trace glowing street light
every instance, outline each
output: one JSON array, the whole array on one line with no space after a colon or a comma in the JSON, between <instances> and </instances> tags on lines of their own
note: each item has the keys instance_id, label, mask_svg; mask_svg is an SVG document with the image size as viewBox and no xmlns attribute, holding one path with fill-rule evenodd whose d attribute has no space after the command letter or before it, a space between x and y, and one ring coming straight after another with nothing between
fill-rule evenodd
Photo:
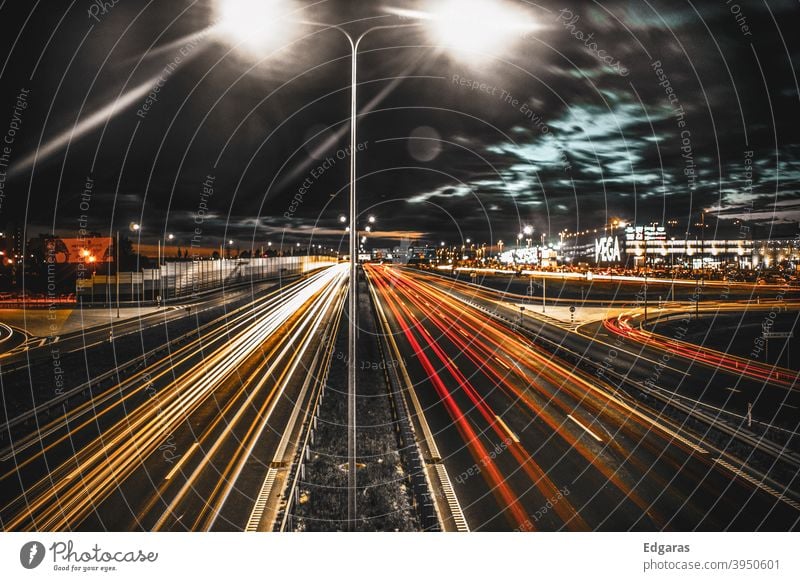
<instances>
[{"instance_id":1,"label":"glowing street light","mask_svg":"<svg viewBox=\"0 0 800 581\"><path fill-rule=\"evenodd\" d=\"M245 50L258 56L265 55L291 41L295 34L295 29L298 22L292 18L298 7L290 0L217 0L215 8L215 22L214 31L219 37L227 39L236 39L236 48Z\"/></svg>"},{"instance_id":2,"label":"glowing street light","mask_svg":"<svg viewBox=\"0 0 800 581\"><path fill-rule=\"evenodd\" d=\"M529 19L527 13L518 7L504 0L445 0L437 3L428 11L397 9L389 9L390 12L405 18L429 21L429 29L434 42L451 50L456 53L468 53L473 60L477 54L499 50L513 38L540 28Z\"/></svg>"}]
</instances>

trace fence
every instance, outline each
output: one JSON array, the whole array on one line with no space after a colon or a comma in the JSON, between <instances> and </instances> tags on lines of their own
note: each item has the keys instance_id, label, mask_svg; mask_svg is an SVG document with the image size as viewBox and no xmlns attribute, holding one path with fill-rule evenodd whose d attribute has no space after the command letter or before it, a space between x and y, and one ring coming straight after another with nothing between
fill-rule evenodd
<instances>
[{"instance_id":1,"label":"fence","mask_svg":"<svg viewBox=\"0 0 800 581\"><path fill-rule=\"evenodd\" d=\"M249 282L254 282L299 274L335 264L335 259L323 256L290 256L284 257L208 260L180 262L169 262L155 269L144 269L140 272L119 272L119 280L115 274L96 274L76 280L76 295L78 302L109 302L117 300L117 285L120 300L133 301L165 301L176 298L186 297L218 288Z\"/></svg>"}]
</instances>

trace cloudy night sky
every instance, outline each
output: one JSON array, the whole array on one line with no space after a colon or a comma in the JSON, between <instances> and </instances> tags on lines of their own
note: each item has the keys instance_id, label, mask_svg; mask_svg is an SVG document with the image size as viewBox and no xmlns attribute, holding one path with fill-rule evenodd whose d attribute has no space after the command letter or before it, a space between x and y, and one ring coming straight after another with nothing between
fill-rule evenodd
<instances>
[{"instance_id":1,"label":"cloudy night sky","mask_svg":"<svg viewBox=\"0 0 800 581\"><path fill-rule=\"evenodd\" d=\"M377 217L374 245L394 244L402 238L452 242L512 240L525 223L540 233L598 227L615 218L638 222L677 220L687 225L705 208L718 228L739 219L796 233L800 210L800 94L797 81L799 5L795 0L687 2L679 1L499 2L512 17L467 19L468 2L449 17L451 37L438 35L442 20L416 17L447 8L446 2L370 1L269 2L248 20L265 23L258 46L219 23L220 7L212 0L108 1L104 10L88 0L56 2L0 1L0 36L4 45L0 62L0 132L7 137L14 121L0 211L0 226L25 225L28 237L46 231L75 236L81 214L87 215L89 229L105 234L139 221L145 243L170 232L187 244L209 175L214 186L201 227L204 245L216 247L223 238L235 238L242 248L267 241L343 243L339 216L347 211L348 179L350 48L341 33L298 23L303 20L340 25L355 33L380 24L419 24L371 33L362 43L359 56L358 210ZM80 202L88 178L94 183L88 208Z\"/></svg>"}]
</instances>

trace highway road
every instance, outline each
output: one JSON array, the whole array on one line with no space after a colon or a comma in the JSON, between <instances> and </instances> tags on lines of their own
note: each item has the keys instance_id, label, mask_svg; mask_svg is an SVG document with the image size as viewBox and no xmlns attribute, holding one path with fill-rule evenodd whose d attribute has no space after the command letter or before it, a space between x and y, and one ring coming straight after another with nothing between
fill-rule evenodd
<instances>
[{"instance_id":1,"label":"highway road","mask_svg":"<svg viewBox=\"0 0 800 581\"><path fill-rule=\"evenodd\" d=\"M147 362L162 357L196 339L198 335L216 327L228 325L229 320L257 304L255 298L296 281L301 277L294 276L196 297L188 302L154 311L149 309L135 315L116 319L116 310L99 309L86 316L87 327L55 337L31 337L27 343L0 356L0 368L2 372L3 412L0 421L6 422L26 417L29 423L34 422L33 411L41 412L63 403L67 408L86 401L89 389L94 392L110 387L136 371ZM0 423L0 448L15 436L15 427ZM47 309L23 312L26 317L41 319L49 315ZM84 311L78 308L77 317L83 317Z\"/></svg>"},{"instance_id":2,"label":"highway road","mask_svg":"<svg viewBox=\"0 0 800 581\"><path fill-rule=\"evenodd\" d=\"M515 329L514 308L498 305L505 300L494 292L411 269L369 265L365 267L387 319L388 326L406 362L412 390L416 393L471 530L789 530L797 528L800 517L796 482L782 488L758 480L734 455L700 439L669 417L657 414L575 361L568 361L548 347L558 344L581 356L601 359L612 344L539 319L521 319L525 332ZM645 356L619 348L611 366L649 376L646 366L633 364ZM705 376L687 373L684 365L661 371L658 384L667 373L691 382L705 382ZM486 314L488 309L501 312L513 321L505 324Z\"/></svg>"},{"instance_id":3,"label":"highway road","mask_svg":"<svg viewBox=\"0 0 800 581\"><path fill-rule=\"evenodd\" d=\"M62 310L89 314L85 319L95 321L94 325L85 324L77 330L52 336L37 336L26 329L0 324L0 363L5 369L29 365L50 357L50 347L57 346L61 354L81 352L108 341L109 337L118 338L133 334L139 334L154 327L190 316L196 318L204 313L221 307L231 309L268 290L301 278L293 275L278 281L267 281L206 294L172 303L159 309L149 306L136 313L136 309L123 303L121 311L124 315L118 319L116 307L74 305L69 307L60 306L55 316ZM48 324L42 325L40 320L47 320L48 308L28 308L24 314L30 319L38 319L38 327L50 328ZM2 341L6 336L10 339L7 344Z\"/></svg>"},{"instance_id":4,"label":"highway road","mask_svg":"<svg viewBox=\"0 0 800 581\"><path fill-rule=\"evenodd\" d=\"M623 377L626 382L649 385L665 397L680 398L688 405L704 407L707 412L738 422L745 417L750 403L752 420L767 429L773 429L792 439L786 446L800 453L800 441L794 435L800 428L800 392L796 387L796 373L786 370L767 373L765 367L752 364L747 368L742 360L737 361L730 357L715 361L713 354L701 358L702 349L679 349L670 341L642 341L642 336L633 332L622 332L614 321L597 321L580 325L561 322L542 313L540 299L489 288L419 271L419 275L454 296L515 321L544 343L572 354L577 362L602 367L606 378ZM720 301L718 297L701 304L699 310L705 313L754 311L768 315L771 310L800 307L797 302L788 299L754 302ZM650 304L651 319L658 315L691 317L698 304L690 302L669 302L659 309L657 304ZM643 303L630 294L613 303L631 310L623 320L637 323L643 319Z\"/></svg>"},{"instance_id":5,"label":"highway road","mask_svg":"<svg viewBox=\"0 0 800 581\"><path fill-rule=\"evenodd\" d=\"M282 436L297 427L289 424L296 406L308 406L307 379L321 376L329 343L340 321L347 284L346 265L337 265L254 299L251 304L221 324L204 329L197 338L160 359L147 362L138 372L52 420L38 424L30 435L17 437L0 454L0 524L4 530L243 530Z\"/></svg>"}]
</instances>

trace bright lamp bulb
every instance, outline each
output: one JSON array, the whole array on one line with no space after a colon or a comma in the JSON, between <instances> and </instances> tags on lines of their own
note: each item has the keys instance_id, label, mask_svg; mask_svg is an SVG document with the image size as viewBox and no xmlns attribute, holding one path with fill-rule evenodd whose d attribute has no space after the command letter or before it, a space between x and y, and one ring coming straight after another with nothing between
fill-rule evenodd
<instances>
[{"instance_id":1,"label":"bright lamp bulb","mask_svg":"<svg viewBox=\"0 0 800 581\"><path fill-rule=\"evenodd\" d=\"M484 53L497 50L514 36L533 29L525 14L518 9L498 0L445 0L431 13L434 33L439 43L459 52Z\"/></svg>"},{"instance_id":2,"label":"bright lamp bulb","mask_svg":"<svg viewBox=\"0 0 800 581\"><path fill-rule=\"evenodd\" d=\"M217 0L216 15L217 31L223 36L238 47L244 48L255 53L262 53L276 49L291 39L291 27L287 18L293 7L288 0Z\"/></svg>"}]
</instances>

